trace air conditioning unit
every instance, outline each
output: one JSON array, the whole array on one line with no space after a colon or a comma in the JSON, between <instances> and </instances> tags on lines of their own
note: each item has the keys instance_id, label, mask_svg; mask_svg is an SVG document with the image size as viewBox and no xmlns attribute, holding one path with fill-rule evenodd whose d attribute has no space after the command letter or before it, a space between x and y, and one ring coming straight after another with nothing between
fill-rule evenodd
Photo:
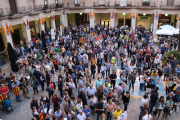
<instances>
[{"instance_id":1,"label":"air conditioning unit","mask_svg":"<svg viewBox=\"0 0 180 120\"><path fill-rule=\"evenodd\" d=\"M99 6L105 6L105 0L99 0Z\"/></svg>"},{"instance_id":2,"label":"air conditioning unit","mask_svg":"<svg viewBox=\"0 0 180 120\"><path fill-rule=\"evenodd\" d=\"M120 6L122 7L127 6L127 0L120 0Z\"/></svg>"}]
</instances>

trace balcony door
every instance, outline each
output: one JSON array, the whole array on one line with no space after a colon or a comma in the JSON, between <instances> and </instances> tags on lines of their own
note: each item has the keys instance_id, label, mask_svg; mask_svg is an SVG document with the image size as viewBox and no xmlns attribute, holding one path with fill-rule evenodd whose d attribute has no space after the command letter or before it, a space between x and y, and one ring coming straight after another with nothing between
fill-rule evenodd
<instances>
[{"instance_id":1,"label":"balcony door","mask_svg":"<svg viewBox=\"0 0 180 120\"><path fill-rule=\"evenodd\" d=\"M75 6L75 7L79 7L80 5L80 0L74 0Z\"/></svg>"},{"instance_id":2,"label":"balcony door","mask_svg":"<svg viewBox=\"0 0 180 120\"><path fill-rule=\"evenodd\" d=\"M17 8L16 0L9 0L10 10L11 10L11 14L17 14L18 13Z\"/></svg>"}]
</instances>

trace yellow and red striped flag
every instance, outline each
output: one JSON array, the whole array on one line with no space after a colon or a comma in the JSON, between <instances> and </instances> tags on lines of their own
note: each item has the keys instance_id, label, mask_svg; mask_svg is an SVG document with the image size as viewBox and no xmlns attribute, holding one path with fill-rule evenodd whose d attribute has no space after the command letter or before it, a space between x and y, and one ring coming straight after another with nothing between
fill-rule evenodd
<instances>
[{"instance_id":1,"label":"yellow and red striped flag","mask_svg":"<svg viewBox=\"0 0 180 120\"><path fill-rule=\"evenodd\" d=\"M7 95L2 94L1 96L0 94L0 102L6 99L7 99Z\"/></svg>"},{"instance_id":2,"label":"yellow and red striped flag","mask_svg":"<svg viewBox=\"0 0 180 120\"><path fill-rule=\"evenodd\" d=\"M138 11L136 14L136 18L138 18Z\"/></svg>"},{"instance_id":3,"label":"yellow and red striped flag","mask_svg":"<svg viewBox=\"0 0 180 120\"><path fill-rule=\"evenodd\" d=\"M12 92L13 90L14 95L19 96L20 94L19 87L15 85L15 86L12 87Z\"/></svg>"},{"instance_id":4,"label":"yellow and red striped flag","mask_svg":"<svg viewBox=\"0 0 180 120\"><path fill-rule=\"evenodd\" d=\"M93 30L93 38L95 36L95 32Z\"/></svg>"},{"instance_id":5,"label":"yellow and red striped flag","mask_svg":"<svg viewBox=\"0 0 180 120\"><path fill-rule=\"evenodd\" d=\"M93 16L95 19L95 12L94 10Z\"/></svg>"},{"instance_id":6,"label":"yellow and red striped flag","mask_svg":"<svg viewBox=\"0 0 180 120\"><path fill-rule=\"evenodd\" d=\"M1 24L2 34L5 35L5 29Z\"/></svg>"},{"instance_id":7,"label":"yellow and red striped flag","mask_svg":"<svg viewBox=\"0 0 180 120\"><path fill-rule=\"evenodd\" d=\"M132 14L133 13L129 12L129 18L131 18Z\"/></svg>"},{"instance_id":8,"label":"yellow and red striped flag","mask_svg":"<svg viewBox=\"0 0 180 120\"><path fill-rule=\"evenodd\" d=\"M38 105L39 116L39 120L44 120L43 115L41 112L40 107Z\"/></svg>"},{"instance_id":9,"label":"yellow and red striped flag","mask_svg":"<svg viewBox=\"0 0 180 120\"><path fill-rule=\"evenodd\" d=\"M176 16L176 21L178 19L179 15L178 13Z\"/></svg>"},{"instance_id":10,"label":"yellow and red striped flag","mask_svg":"<svg viewBox=\"0 0 180 120\"><path fill-rule=\"evenodd\" d=\"M91 12L91 10L89 15L91 18L92 13Z\"/></svg>"},{"instance_id":11,"label":"yellow and red striped flag","mask_svg":"<svg viewBox=\"0 0 180 120\"><path fill-rule=\"evenodd\" d=\"M39 18L39 24L41 24L41 18Z\"/></svg>"},{"instance_id":12,"label":"yellow and red striped flag","mask_svg":"<svg viewBox=\"0 0 180 120\"><path fill-rule=\"evenodd\" d=\"M6 29L8 32L9 34L10 32L10 30L8 24L6 22Z\"/></svg>"},{"instance_id":13,"label":"yellow and red striped flag","mask_svg":"<svg viewBox=\"0 0 180 120\"><path fill-rule=\"evenodd\" d=\"M14 32L12 25L10 25L10 30L13 34Z\"/></svg>"}]
</instances>

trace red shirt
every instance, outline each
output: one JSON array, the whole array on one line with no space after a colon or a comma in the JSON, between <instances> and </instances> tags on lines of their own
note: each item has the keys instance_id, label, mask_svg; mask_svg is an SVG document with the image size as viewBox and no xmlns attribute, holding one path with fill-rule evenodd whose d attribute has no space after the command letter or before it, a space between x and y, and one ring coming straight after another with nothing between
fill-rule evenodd
<instances>
[{"instance_id":1,"label":"red shirt","mask_svg":"<svg viewBox=\"0 0 180 120\"><path fill-rule=\"evenodd\" d=\"M31 40L35 43L33 44L36 44L36 39L35 38Z\"/></svg>"},{"instance_id":2,"label":"red shirt","mask_svg":"<svg viewBox=\"0 0 180 120\"><path fill-rule=\"evenodd\" d=\"M7 92L8 91L8 87L7 86L4 86L4 88L1 87L0 90L1 93L6 93L7 96L9 94L9 92ZM7 92L7 93L6 92Z\"/></svg>"}]
</instances>

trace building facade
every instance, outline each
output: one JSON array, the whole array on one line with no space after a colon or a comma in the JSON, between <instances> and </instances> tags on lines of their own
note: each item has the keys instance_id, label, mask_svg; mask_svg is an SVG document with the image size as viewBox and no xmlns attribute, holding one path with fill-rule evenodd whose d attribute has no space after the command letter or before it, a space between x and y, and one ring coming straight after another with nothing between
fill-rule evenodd
<instances>
[{"instance_id":1,"label":"building facade","mask_svg":"<svg viewBox=\"0 0 180 120\"><path fill-rule=\"evenodd\" d=\"M156 36L156 31L160 25L168 24L173 26L179 29L179 24L180 18L176 15L180 15L180 0L0 0L0 23L1 27L0 32L0 52L7 46L7 42L10 42L11 44L18 45L20 42L20 40L24 40L27 44L37 33L39 37L42 30L53 29L60 28L61 24L59 23L63 23L65 27L69 25L73 25L90 24L90 27L94 27L96 24L100 24L104 26L112 27L112 28L118 25L121 26L127 25L134 29L139 25L143 26L147 29L153 30L153 36ZM15 33L9 32L7 30L11 24ZM5 34L2 33L2 26L5 30ZM132 13L132 16L128 15Z\"/></svg>"}]
</instances>

